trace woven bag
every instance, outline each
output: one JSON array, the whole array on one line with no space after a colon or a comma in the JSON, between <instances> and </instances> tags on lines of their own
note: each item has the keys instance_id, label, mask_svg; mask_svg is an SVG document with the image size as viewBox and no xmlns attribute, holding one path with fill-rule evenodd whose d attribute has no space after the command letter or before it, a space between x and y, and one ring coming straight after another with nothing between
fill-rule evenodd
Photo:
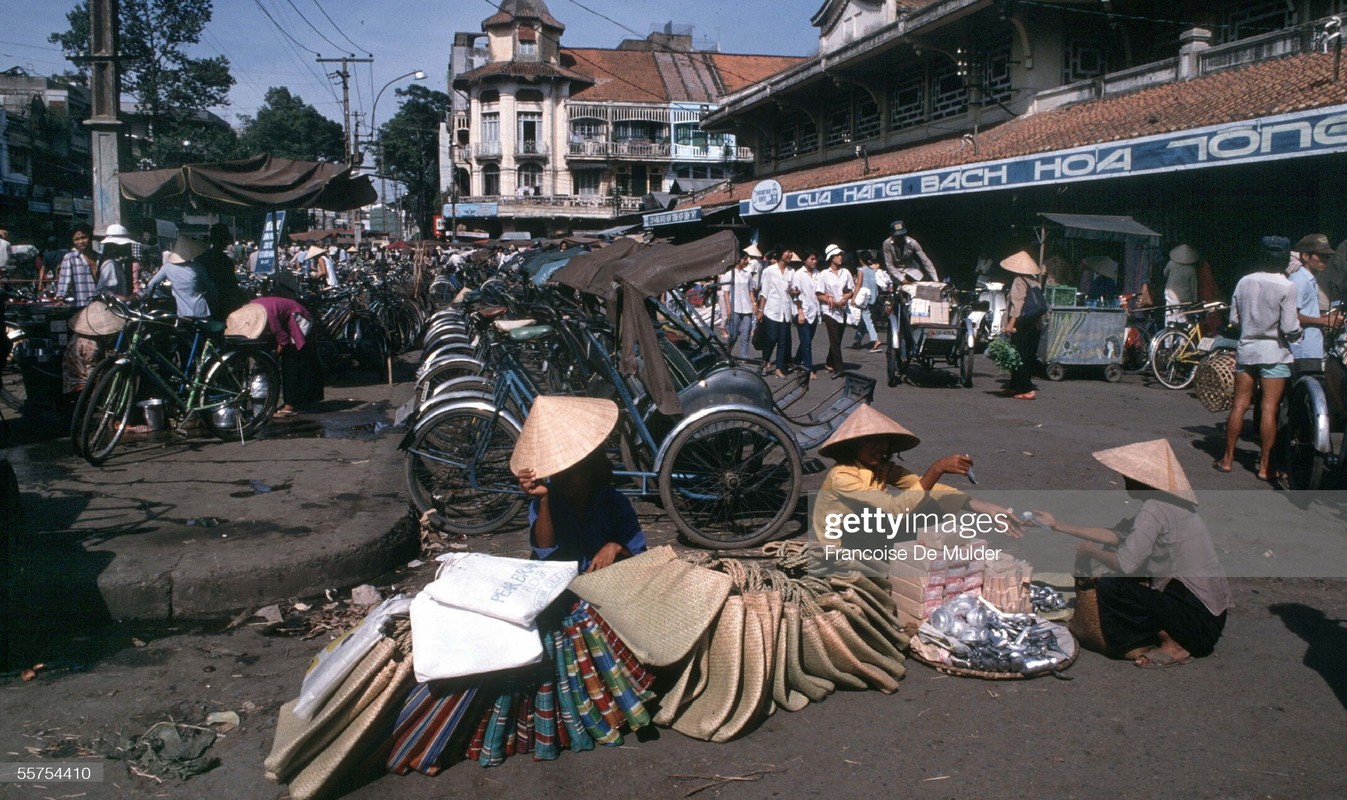
<instances>
[{"instance_id":1,"label":"woven bag","mask_svg":"<svg viewBox=\"0 0 1347 800\"><path fill-rule=\"evenodd\" d=\"M603 569L581 575L571 582L570 591L590 602L643 665L668 666L681 662L715 619L730 591L732 581L728 575L678 560L667 544Z\"/></svg>"},{"instance_id":2,"label":"woven bag","mask_svg":"<svg viewBox=\"0 0 1347 800\"><path fill-rule=\"evenodd\" d=\"M337 737L381 694L393 677L397 665L391 660L397 645L392 638L382 638L351 671L333 694L309 722L300 719L292 712L298 700L287 702L279 713L273 746L264 763L267 779L277 783L288 782Z\"/></svg>"},{"instance_id":3,"label":"woven bag","mask_svg":"<svg viewBox=\"0 0 1347 800\"><path fill-rule=\"evenodd\" d=\"M795 695L803 696L807 701L820 702L836 689L834 683L822 677L810 674L804 667L804 652L803 613L798 599L791 598L786 601L783 611L783 627L785 634L786 691L784 695L774 694L774 698L779 705L795 711L794 705L804 706Z\"/></svg>"},{"instance_id":4,"label":"woven bag","mask_svg":"<svg viewBox=\"0 0 1347 800\"><path fill-rule=\"evenodd\" d=\"M772 687L772 700L776 706L792 712L802 710L809 703L811 698L800 691L794 681L803 675L798 673L799 625L798 607L786 602L781 592L776 591L781 603L781 619L777 629L776 650ZM819 686L818 692L819 700L828 693ZM795 676L792 673L792 659L794 659Z\"/></svg>"},{"instance_id":5,"label":"woven bag","mask_svg":"<svg viewBox=\"0 0 1347 800\"><path fill-rule=\"evenodd\" d=\"M1081 647L1100 653L1108 654L1109 650L1103 633L1100 619L1096 585L1096 579L1087 577L1077 577L1075 582L1076 588L1076 605L1075 612L1068 625L1068 630Z\"/></svg>"},{"instance_id":6,"label":"woven bag","mask_svg":"<svg viewBox=\"0 0 1347 800\"><path fill-rule=\"evenodd\" d=\"M705 651L704 664L706 683L704 690L689 703L672 723L674 729L692 738L707 740L728 720L737 703L741 688L745 618L743 597L733 595L725 601L715 622L709 645Z\"/></svg>"},{"instance_id":7,"label":"woven bag","mask_svg":"<svg viewBox=\"0 0 1347 800\"><path fill-rule=\"evenodd\" d=\"M1207 411L1214 413L1226 413L1233 407L1236 357L1234 350L1218 349L1203 357L1196 368L1195 382L1197 397Z\"/></svg>"},{"instance_id":8,"label":"woven bag","mask_svg":"<svg viewBox=\"0 0 1347 800\"><path fill-rule=\"evenodd\" d=\"M836 612L816 612L804 615L801 622L803 666L806 673L827 680L839 688L861 690L867 688L867 682L852 671L860 665L848 652L844 653L831 621L827 616ZM843 660L841 668L836 663Z\"/></svg>"},{"instance_id":9,"label":"woven bag","mask_svg":"<svg viewBox=\"0 0 1347 800\"><path fill-rule=\"evenodd\" d=\"M387 685L343 731L341 735L312 760L289 784L290 795L293 800L311 800L323 795L334 795L337 787L349 779L355 778L373 762L382 769L383 759L372 762L369 756L389 741L398 713L414 683L412 660L408 654L391 663L393 673Z\"/></svg>"},{"instance_id":10,"label":"woven bag","mask_svg":"<svg viewBox=\"0 0 1347 800\"><path fill-rule=\"evenodd\" d=\"M744 634L742 640L742 667L739 691L734 709L724 723L711 735L711 742L726 742L751 730L772 712L772 684L776 651L776 631L780 623L781 608L779 595L760 591L743 594L742 599L745 610ZM775 608L771 601L776 597Z\"/></svg>"}]
</instances>

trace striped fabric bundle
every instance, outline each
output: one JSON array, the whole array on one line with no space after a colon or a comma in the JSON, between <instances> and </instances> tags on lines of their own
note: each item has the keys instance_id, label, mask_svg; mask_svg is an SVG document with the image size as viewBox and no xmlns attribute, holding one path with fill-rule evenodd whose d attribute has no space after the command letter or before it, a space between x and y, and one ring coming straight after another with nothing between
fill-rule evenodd
<instances>
[{"instance_id":1,"label":"striped fabric bundle","mask_svg":"<svg viewBox=\"0 0 1347 800\"><path fill-rule=\"evenodd\" d=\"M393 747L387 759L387 767L392 773L404 775L413 769L428 775L437 775L441 768L440 759L469 711L478 691L475 687L440 695L433 690L431 684L422 683L417 685L407 699L397 721L393 737Z\"/></svg>"},{"instance_id":2,"label":"striped fabric bundle","mask_svg":"<svg viewBox=\"0 0 1347 800\"><path fill-rule=\"evenodd\" d=\"M558 757L560 752L560 741L557 724L556 693L555 683L549 682L539 686L534 698L533 729L533 760L552 760Z\"/></svg>"}]
</instances>

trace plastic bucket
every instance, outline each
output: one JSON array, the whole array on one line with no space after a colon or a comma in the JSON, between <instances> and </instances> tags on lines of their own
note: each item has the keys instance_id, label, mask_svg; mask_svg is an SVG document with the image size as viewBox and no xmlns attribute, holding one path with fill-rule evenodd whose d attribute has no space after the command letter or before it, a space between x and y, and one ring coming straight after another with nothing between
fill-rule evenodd
<instances>
[{"instance_id":1,"label":"plastic bucket","mask_svg":"<svg viewBox=\"0 0 1347 800\"><path fill-rule=\"evenodd\" d=\"M137 405L142 409L146 426L149 431L159 431L165 427L166 419L166 402L160 398L153 398L137 402Z\"/></svg>"}]
</instances>

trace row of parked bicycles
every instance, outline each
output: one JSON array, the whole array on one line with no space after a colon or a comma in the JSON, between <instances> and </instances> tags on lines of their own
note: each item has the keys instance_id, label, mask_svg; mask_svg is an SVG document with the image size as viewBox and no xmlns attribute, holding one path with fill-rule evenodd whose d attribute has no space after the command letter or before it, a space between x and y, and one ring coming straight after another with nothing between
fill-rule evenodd
<instances>
[{"instance_id":1,"label":"row of parked bicycles","mask_svg":"<svg viewBox=\"0 0 1347 800\"><path fill-rule=\"evenodd\" d=\"M181 318L152 304L131 303L106 293L97 299L118 322L104 339L107 354L93 369L72 410L70 435L74 452L95 465L102 465L141 417L141 409L148 405L159 418L176 420L180 430L195 419L219 439L244 441L255 436L271 418L280 403L281 378L270 340L225 336L219 322ZM408 272L377 276L370 271L356 270L341 289L299 294L301 300L314 309L319 324L314 338L326 375L337 375L357 364L373 368L417 345L426 317ZM245 286L257 293L268 288L259 280Z\"/></svg>"},{"instance_id":2,"label":"row of parked bicycles","mask_svg":"<svg viewBox=\"0 0 1347 800\"><path fill-rule=\"evenodd\" d=\"M544 393L611 398L620 408L620 422L608 446L624 491L654 499L689 541L710 548L749 547L777 536L797 513L803 474L823 467L805 454L824 440L857 405L873 398L874 380L850 373L829 392L811 394L806 372L769 385L757 368L737 363L679 289L690 282L713 279L733 265L739 245L727 231L687 245L640 248L625 239L596 252L549 251L526 254L497 271L465 275L476 289L455 296L460 301L435 313L429 320L412 413L404 440L407 485L413 503L428 521L446 531L465 534L493 533L516 520L527 500L509 469L509 457L534 400Z\"/></svg>"}]
</instances>

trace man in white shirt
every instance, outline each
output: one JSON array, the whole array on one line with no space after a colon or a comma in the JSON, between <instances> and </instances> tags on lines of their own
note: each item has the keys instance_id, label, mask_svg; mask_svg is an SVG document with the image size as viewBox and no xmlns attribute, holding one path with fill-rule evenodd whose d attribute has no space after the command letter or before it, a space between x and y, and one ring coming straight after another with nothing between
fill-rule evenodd
<instances>
[{"instance_id":1,"label":"man in white shirt","mask_svg":"<svg viewBox=\"0 0 1347 800\"><path fill-rule=\"evenodd\" d=\"M722 302L728 323L725 327L727 338L727 349L733 351L738 342L738 358L748 358L752 327L757 298L757 279L750 265L750 257L745 253L740 256L737 264L720 277Z\"/></svg>"},{"instance_id":2,"label":"man in white shirt","mask_svg":"<svg viewBox=\"0 0 1347 800\"><path fill-rule=\"evenodd\" d=\"M825 327L829 341L829 351L825 366L835 379L842 376L845 368L841 344L844 332L848 303L855 290L854 278L848 270L842 268L844 253L837 244L829 244L825 250L828 266L819 276L817 292Z\"/></svg>"},{"instance_id":3,"label":"man in white shirt","mask_svg":"<svg viewBox=\"0 0 1347 800\"><path fill-rule=\"evenodd\" d=\"M790 321L793 317L795 308L790 292L793 268L801 263L798 257L792 251L785 251L778 255L774 253L768 255L775 262L764 268L759 283L757 310L757 323L765 326L768 344L763 350L764 374L772 370L772 356L775 351L775 375L784 379L790 345Z\"/></svg>"},{"instance_id":4,"label":"man in white shirt","mask_svg":"<svg viewBox=\"0 0 1347 800\"><path fill-rule=\"evenodd\" d=\"M816 253L810 252L805 255L803 265L793 272L792 287L796 308L795 325L799 340L795 356L795 363L810 373L810 380L816 379L815 366L812 355L812 341L820 315L820 305L818 299L819 284L818 257Z\"/></svg>"},{"instance_id":5,"label":"man in white shirt","mask_svg":"<svg viewBox=\"0 0 1347 800\"><path fill-rule=\"evenodd\" d=\"M9 234L7 230L0 228L0 273L6 272L10 269L11 249L11 245L8 239Z\"/></svg>"}]
</instances>

